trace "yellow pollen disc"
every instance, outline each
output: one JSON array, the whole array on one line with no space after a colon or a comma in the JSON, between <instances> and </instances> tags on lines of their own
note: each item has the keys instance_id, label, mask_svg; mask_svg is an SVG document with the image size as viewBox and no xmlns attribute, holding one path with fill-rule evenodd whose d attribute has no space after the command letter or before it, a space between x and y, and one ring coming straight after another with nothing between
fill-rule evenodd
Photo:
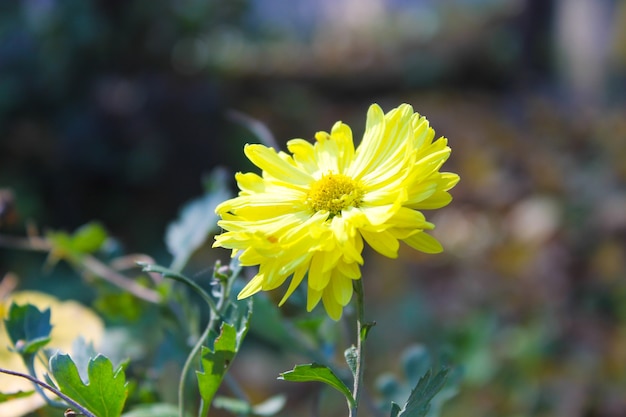
<instances>
[{"instance_id":1,"label":"yellow pollen disc","mask_svg":"<svg viewBox=\"0 0 626 417\"><path fill-rule=\"evenodd\" d=\"M345 175L329 173L311 185L310 189L307 196L307 202L314 212L323 211L328 211L331 217L341 214L341 211L350 207L358 207L361 202L363 195L363 191L357 182Z\"/></svg>"}]
</instances>

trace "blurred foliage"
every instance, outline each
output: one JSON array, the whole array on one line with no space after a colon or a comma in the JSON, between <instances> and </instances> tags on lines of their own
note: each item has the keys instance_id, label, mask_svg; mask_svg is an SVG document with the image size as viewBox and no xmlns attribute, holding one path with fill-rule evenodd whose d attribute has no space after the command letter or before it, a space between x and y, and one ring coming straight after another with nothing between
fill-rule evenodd
<instances>
[{"instance_id":1,"label":"blurred foliage","mask_svg":"<svg viewBox=\"0 0 626 417\"><path fill-rule=\"evenodd\" d=\"M368 387L407 347L419 341L434 357L443 354L463 368L458 395L441 407L442 416L511 416L616 417L626 414L626 168L626 61L625 2L599 0L576 3L596 5L581 24L565 0L336 1L295 1L287 8L282 1L118 0L26 0L0 2L0 234L21 234L29 221L52 228L58 247L71 254L79 234L64 233L97 219L115 239L99 242L95 231L88 245L107 261L126 252L151 253L161 265L172 262L163 234L184 203L203 194L202 176L220 164L232 171L247 171L241 145L261 140L230 112L232 108L266 123L281 144L293 137L309 137L340 119L352 126L357 137L364 129L356 123L372 101L386 109L406 101L428 117L438 134L448 136L453 152L449 169L462 175L451 205L430 217L447 252L434 258L405 251L395 263L369 252L364 275L369 317L379 322L368 341ZM131 357L130 376L150 375L130 391L130 404L172 400L176 384L166 375L179 372L189 346L180 337L198 333L198 321L180 322L189 311L172 311L156 330L152 324L163 312L96 280L88 288L65 263L44 271L45 255L1 249L0 274L19 273L19 289L35 289L93 304L107 321L107 346L124 346L118 357ZM249 340L231 367L255 405L283 391L292 414L306 414L313 402L326 416L343 406L329 393L298 384L284 385L266 379L287 369L285 361L308 359L330 363L341 362L344 334L315 314L303 316L297 295L279 311L262 297L256 302ZM204 286L215 258L227 256L204 245L190 258L187 267ZM566 43L593 23L601 29L586 42ZM586 74L575 73L577 59L590 63ZM288 350L276 342L301 334ZM121 311L134 320L124 328Z\"/></svg>"}]
</instances>

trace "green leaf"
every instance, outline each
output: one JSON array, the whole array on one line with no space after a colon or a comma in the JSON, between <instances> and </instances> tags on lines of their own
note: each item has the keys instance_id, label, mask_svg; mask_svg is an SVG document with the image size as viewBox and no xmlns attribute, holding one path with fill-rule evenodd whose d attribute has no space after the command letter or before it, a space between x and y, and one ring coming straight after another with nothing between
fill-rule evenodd
<instances>
[{"instance_id":1,"label":"green leaf","mask_svg":"<svg viewBox=\"0 0 626 417\"><path fill-rule=\"evenodd\" d=\"M322 382L336 389L344 395L352 407L356 403L351 392L345 384L335 375L331 369L324 365L314 363L308 364L296 365L293 370L281 373L278 379L297 382L306 382L315 381Z\"/></svg>"},{"instance_id":2,"label":"green leaf","mask_svg":"<svg viewBox=\"0 0 626 417\"><path fill-rule=\"evenodd\" d=\"M408 348L402 353L401 358L402 367L406 378L400 379L394 375L389 373L382 374L377 378L376 387L383 399L381 403L381 408L386 408L390 402L393 404L404 404L405 400L413 394L417 385L425 383L420 381L427 376L429 380L433 381L430 377L430 369L433 368L433 358L427 349L422 345L413 345ZM430 401L429 406L428 417L435 417L440 415L441 409L444 403L454 396L458 391L458 386L462 373L459 369L455 369L454 371L447 373L444 386L434 396ZM437 363L443 364L448 363L444 358L440 358Z\"/></svg>"},{"instance_id":3,"label":"green leaf","mask_svg":"<svg viewBox=\"0 0 626 417\"><path fill-rule=\"evenodd\" d=\"M65 259L69 261L74 260L82 255L93 253L99 250L106 241L108 237L107 233L103 226L97 222L91 222L80 227L71 235L62 231L55 231L49 232L46 236L52 247L51 254L53 259Z\"/></svg>"},{"instance_id":4,"label":"green leaf","mask_svg":"<svg viewBox=\"0 0 626 417\"><path fill-rule=\"evenodd\" d=\"M153 404L141 405L134 408L130 411L123 414L122 417L179 417L178 407L171 404L159 403Z\"/></svg>"},{"instance_id":5,"label":"green leaf","mask_svg":"<svg viewBox=\"0 0 626 417\"><path fill-rule=\"evenodd\" d=\"M220 333L213 342L213 350L203 346L201 352L201 362L202 370L196 372L200 394L203 401L199 415L207 415L209 407L215 394L221 383L224 376L236 354L239 350L245 336L249 329L252 310L252 302L249 298L248 300L230 302L227 310L224 315L228 321L223 322L221 326Z\"/></svg>"},{"instance_id":6,"label":"green leaf","mask_svg":"<svg viewBox=\"0 0 626 417\"><path fill-rule=\"evenodd\" d=\"M50 334L52 327L50 323L50 309L44 310L43 312L33 305L29 304L21 306L12 302L10 307L8 317L5 322L7 332L16 352L23 354L33 354L38 350L47 344L50 340Z\"/></svg>"},{"instance_id":7,"label":"green leaf","mask_svg":"<svg viewBox=\"0 0 626 417\"><path fill-rule=\"evenodd\" d=\"M398 417L425 417L430 409L430 403L433 398L445 385L448 372L448 368L442 368L432 379L430 370L420 379L417 385L412 391L407 402L397 416ZM392 406L392 414L393 412L393 404Z\"/></svg>"},{"instance_id":8,"label":"green leaf","mask_svg":"<svg viewBox=\"0 0 626 417\"><path fill-rule=\"evenodd\" d=\"M208 406L211 402L221 383L224 376L238 349L237 334L235 327L227 323L223 323L221 329L221 333L215 341L213 351L203 345L201 355L202 371L196 371L200 393L204 403Z\"/></svg>"},{"instance_id":9,"label":"green leaf","mask_svg":"<svg viewBox=\"0 0 626 417\"><path fill-rule=\"evenodd\" d=\"M67 354L56 354L50 360L50 370L61 392L73 399L99 417L119 417L121 413L128 394L124 373L121 366L114 370L110 360L106 357L100 354L89 361L87 372L89 381L83 381L73 360Z\"/></svg>"},{"instance_id":10,"label":"green leaf","mask_svg":"<svg viewBox=\"0 0 626 417\"><path fill-rule=\"evenodd\" d=\"M71 245L74 251L82 253L93 253L99 250L106 241L108 236L104 227L99 222L90 222L78 228L73 234L71 238Z\"/></svg>"},{"instance_id":11,"label":"green leaf","mask_svg":"<svg viewBox=\"0 0 626 417\"><path fill-rule=\"evenodd\" d=\"M31 395L36 391L32 390L30 391L19 391L11 393L6 393L0 392L0 403L6 402L15 399L27 397Z\"/></svg>"},{"instance_id":12,"label":"green leaf","mask_svg":"<svg viewBox=\"0 0 626 417\"><path fill-rule=\"evenodd\" d=\"M231 193L227 188L226 172L222 169L217 169L211 174L210 185L210 191L203 196L188 203L182 209L178 219L169 225L166 232L165 242L169 251L174 257L171 268L178 271L182 269L191 255L203 244L211 232L217 230L218 217L215 213L216 206L231 197Z\"/></svg>"},{"instance_id":13,"label":"green leaf","mask_svg":"<svg viewBox=\"0 0 626 417\"><path fill-rule=\"evenodd\" d=\"M397 417L402 410L400 406L397 404L393 402L392 401L392 406L390 414L390 417Z\"/></svg>"}]
</instances>

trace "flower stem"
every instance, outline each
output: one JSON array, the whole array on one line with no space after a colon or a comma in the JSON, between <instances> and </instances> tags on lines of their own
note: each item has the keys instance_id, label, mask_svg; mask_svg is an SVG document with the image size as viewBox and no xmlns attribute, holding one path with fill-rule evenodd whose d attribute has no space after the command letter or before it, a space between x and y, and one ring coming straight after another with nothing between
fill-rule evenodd
<instances>
[{"instance_id":1,"label":"flower stem","mask_svg":"<svg viewBox=\"0 0 626 417\"><path fill-rule=\"evenodd\" d=\"M184 402L185 380L193 361L196 357L202 346L206 341L211 330L216 327L217 323L221 318L229 296L228 292L229 288L226 283L222 283L222 292L221 296L218 300L217 305L211 303L210 319L204 331L192 349L185 362L182 370L179 382L178 397L179 402L178 406L179 412L179 417L184 417ZM205 406L203 403L200 408L200 412L204 411Z\"/></svg>"},{"instance_id":2,"label":"flower stem","mask_svg":"<svg viewBox=\"0 0 626 417\"><path fill-rule=\"evenodd\" d=\"M357 415L360 396L363 383L364 361L364 346L367 330L364 330L364 293L362 281L361 279L356 279L353 283L356 296L356 306L357 342L357 358L355 371L353 392L354 404L350 409L349 417L356 417Z\"/></svg>"}]
</instances>

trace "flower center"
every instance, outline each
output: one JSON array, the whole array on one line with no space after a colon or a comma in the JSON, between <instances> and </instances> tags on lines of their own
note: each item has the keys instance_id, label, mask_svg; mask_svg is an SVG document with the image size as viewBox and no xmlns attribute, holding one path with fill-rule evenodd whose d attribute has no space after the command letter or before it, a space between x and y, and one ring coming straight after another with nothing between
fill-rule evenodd
<instances>
[{"instance_id":1,"label":"flower center","mask_svg":"<svg viewBox=\"0 0 626 417\"><path fill-rule=\"evenodd\" d=\"M330 213L330 218L341 214L341 211L349 207L358 207L362 200L363 195L363 191L357 182L346 175L329 173L325 175L319 180L312 184L307 195L307 202L315 212L326 210Z\"/></svg>"}]
</instances>

